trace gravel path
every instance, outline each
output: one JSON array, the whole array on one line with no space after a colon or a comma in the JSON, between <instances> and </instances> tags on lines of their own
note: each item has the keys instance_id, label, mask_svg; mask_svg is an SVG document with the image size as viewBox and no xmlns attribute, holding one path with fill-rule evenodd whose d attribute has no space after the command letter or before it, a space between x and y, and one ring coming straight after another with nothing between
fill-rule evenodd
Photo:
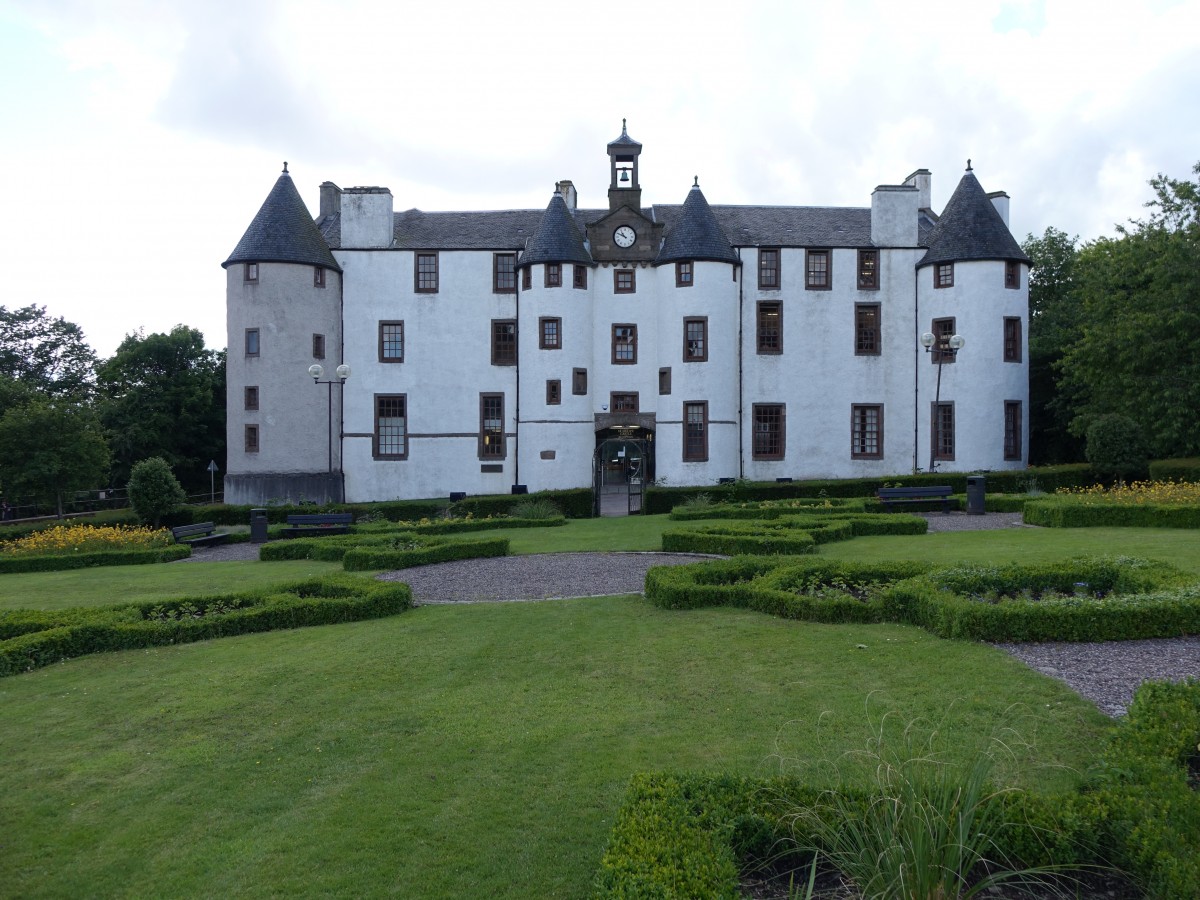
<instances>
[{"instance_id":1,"label":"gravel path","mask_svg":"<svg viewBox=\"0 0 1200 900\"><path fill-rule=\"evenodd\" d=\"M419 605L489 601L518 601L641 593L646 570L651 566L692 563L708 558L697 554L617 553L564 553L469 560L414 568L383 574L382 579L408 582ZM1123 715L1137 685L1146 680L1180 680L1189 676L1200 678L1200 637L1088 643L994 644L1039 672L1059 679L1110 715ZM925 513L930 532L1025 528L1020 513L990 513L982 516L959 513ZM219 561L257 559L258 545L239 543L195 550L189 561Z\"/></svg>"}]
</instances>

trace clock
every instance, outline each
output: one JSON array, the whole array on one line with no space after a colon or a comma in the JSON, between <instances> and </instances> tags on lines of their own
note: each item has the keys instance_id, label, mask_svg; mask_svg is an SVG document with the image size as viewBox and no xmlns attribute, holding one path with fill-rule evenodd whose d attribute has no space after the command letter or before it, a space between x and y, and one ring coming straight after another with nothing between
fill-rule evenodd
<instances>
[{"instance_id":1,"label":"clock","mask_svg":"<svg viewBox=\"0 0 1200 900\"><path fill-rule=\"evenodd\" d=\"M613 235L615 243L622 248L629 248L635 243L637 236L633 228L627 225L624 225L617 228Z\"/></svg>"}]
</instances>

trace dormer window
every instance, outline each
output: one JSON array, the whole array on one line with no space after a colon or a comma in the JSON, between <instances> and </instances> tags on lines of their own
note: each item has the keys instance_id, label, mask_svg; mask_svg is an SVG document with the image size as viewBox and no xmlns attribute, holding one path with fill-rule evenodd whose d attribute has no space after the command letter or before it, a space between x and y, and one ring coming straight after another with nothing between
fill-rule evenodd
<instances>
[{"instance_id":1,"label":"dormer window","mask_svg":"<svg viewBox=\"0 0 1200 900\"><path fill-rule=\"evenodd\" d=\"M248 262L244 264L244 281L247 283L258 283L258 264L255 262Z\"/></svg>"}]
</instances>

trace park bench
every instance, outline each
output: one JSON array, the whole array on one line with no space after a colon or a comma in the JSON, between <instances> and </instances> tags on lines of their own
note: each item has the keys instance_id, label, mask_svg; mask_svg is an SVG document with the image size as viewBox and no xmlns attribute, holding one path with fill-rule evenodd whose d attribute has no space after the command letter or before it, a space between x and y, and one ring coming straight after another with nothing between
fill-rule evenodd
<instances>
[{"instance_id":1,"label":"park bench","mask_svg":"<svg viewBox=\"0 0 1200 900\"><path fill-rule=\"evenodd\" d=\"M348 534L353 520L353 513L327 513L325 514L306 514L288 515L286 519L287 527L282 530L283 537L321 536L326 535Z\"/></svg>"},{"instance_id":2,"label":"park bench","mask_svg":"<svg viewBox=\"0 0 1200 900\"><path fill-rule=\"evenodd\" d=\"M913 487L879 488L877 492L877 497L887 511L891 511L894 504L903 504L918 503L933 500L942 500L942 512L949 512L949 506L953 489L949 486L921 486Z\"/></svg>"},{"instance_id":3,"label":"park bench","mask_svg":"<svg viewBox=\"0 0 1200 900\"><path fill-rule=\"evenodd\" d=\"M211 522L207 522L175 527L171 528L172 535L176 543L197 546L222 543L228 539L229 534L225 532L215 532L215 525Z\"/></svg>"}]
</instances>

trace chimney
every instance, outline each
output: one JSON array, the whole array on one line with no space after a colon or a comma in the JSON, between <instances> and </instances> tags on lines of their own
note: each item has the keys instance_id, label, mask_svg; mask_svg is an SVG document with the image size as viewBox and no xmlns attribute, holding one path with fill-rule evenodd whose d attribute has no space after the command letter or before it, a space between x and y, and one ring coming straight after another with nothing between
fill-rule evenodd
<instances>
[{"instance_id":1,"label":"chimney","mask_svg":"<svg viewBox=\"0 0 1200 900\"><path fill-rule=\"evenodd\" d=\"M1005 191L995 191L987 194L987 197L999 213L1006 227L1010 227L1010 217L1009 212L1010 198Z\"/></svg>"},{"instance_id":2,"label":"chimney","mask_svg":"<svg viewBox=\"0 0 1200 900\"><path fill-rule=\"evenodd\" d=\"M320 186L320 217L323 218L334 215L341 210L341 189L335 184L329 181L325 181Z\"/></svg>"},{"instance_id":3,"label":"chimney","mask_svg":"<svg viewBox=\"0 0 1200 900\"><path fill-rule=\"evenodd\" d=\"M918 209L931 209L931 172L927 169L921 168L909 175L903 183L917 188L919 196Z\"/></svg>"},{"instance_id":4,"label":"chimney","mask_svg":"<svg viewBox=\"0 0 1200 900\"><path fill-rule=\"evenodd\" d=\"M346 249L368 249L391 248L394 238L393 197L387 187L352 187L344 190L341 197L341 246Z\"/></svg>"},{"instance_id":5,"label":"chimney","mask_svg":"<svg viewBox=\"0 0 1200 900\"><path fill-rule=\"evenodd\" d=\"M561 194L569 210L573 212L577 209L577 191L571 180L563 180L556 183L556 191Z\"/></svg>"},{"instance_id":6,"label":"chimney","mask_svg":"<svg viewBox=\"0 0 1200 900\"><path fill-rule=\"evenodd\" d=\"M871 242L878 247L916 247L918 239L918 208L920 192L916 186L906 185L880 185L873 191L871 201Z\"/></svg>"}]
</instances>

